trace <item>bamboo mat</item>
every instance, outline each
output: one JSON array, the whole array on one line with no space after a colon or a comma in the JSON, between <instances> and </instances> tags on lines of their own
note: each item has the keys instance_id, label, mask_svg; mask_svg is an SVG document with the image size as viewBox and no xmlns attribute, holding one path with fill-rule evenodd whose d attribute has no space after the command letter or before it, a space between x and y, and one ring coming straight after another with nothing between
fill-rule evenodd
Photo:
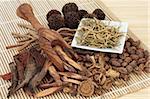
<instances>
[{"instance_id":1,"label":"bamboo mat","mask_svg":"<svg viewBox=\"0 0 150 99\"><path fill-rule=\"evenodd\" d=\"M52 9L56 9L61 11L62 6L68 2L74 2L78 5L80 9L85 9L89 12L91 12L95 9L97 8L101 8L104 10L108 17L108 19L116 20L120 20L112 14L105 6L102 2L98 1L90 0L35 0L12 0L10 1L3 1L0 5L0 75L10 72L10 67L9 69L8 63L12 62L13 60L13 55L17 54L18 53L16 49L11 49L7 50L5 46L15 44L17 43L11 34L11 32L27 33L28 31L17 26L17 23L21 23L30 24L25 21L17 17L15 13L16 13L16 8L22 3L30 3L33 8L35 14L38 18L41 23L47 27L47 22L45 17L48 11ZM150 76L149 74L143 73L143 74L139 76L140 75L131 74L131 79L126 83L124 87L114 87L109 91L107 91L104 95L100 96L94 95L88 98L94 99L98 99L102 98L106 99L119 97L126 94L133 92L146 87L150 86ZM52 95L42 98L40 99L86 99L86 98L81 96L73 97L71 95L58 92ZM7 88L9 87L11 83L9 81L5 81L0 78L0 99L7 99L6 97L8 92ZM34 99L33 97L29 96L22 91L24 90L19 90L17 93L10 97L10 99ZM138 39L129 29L129 35L133 35L136 39ZM148 49L145 45L141 45L146 49ZM41 90L36 90L37 92Z\"/></svg>"}]
</instances>

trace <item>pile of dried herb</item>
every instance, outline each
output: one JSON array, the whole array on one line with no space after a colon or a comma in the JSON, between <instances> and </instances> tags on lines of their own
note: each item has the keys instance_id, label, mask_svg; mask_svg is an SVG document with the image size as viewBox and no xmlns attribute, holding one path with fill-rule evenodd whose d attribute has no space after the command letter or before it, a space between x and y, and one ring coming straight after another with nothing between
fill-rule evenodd
<instances>
[{"instance_id":1,"label":"pile of dried herb","mask_svg":"<svg viewBox=\"0 0 150 99\"><path fill-rule=\"evenodd\" d=\"M123 36L123 33L119 32L119 26L118 28L111 26L106 25L102 22L99 20L95 18L93 19L87 19L82 21L82 24L80 28L77 32L78 32L77 41L78 45L82 45L87 46L98 48L112 48L118 46L119 42L121 36Z\"/></svg>"}]
</instances>

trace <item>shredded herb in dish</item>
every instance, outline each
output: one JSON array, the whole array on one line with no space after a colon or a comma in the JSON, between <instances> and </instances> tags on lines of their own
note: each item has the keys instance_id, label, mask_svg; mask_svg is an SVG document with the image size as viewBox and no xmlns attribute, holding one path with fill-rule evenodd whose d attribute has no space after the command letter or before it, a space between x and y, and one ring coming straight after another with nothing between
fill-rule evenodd
<instances>
[{"instance_id":1,"label":"shredded herb in dish","mask_svg":"<svg viewBox=\"0 0 150 99\"><path fill-rule=\"evenodd\" d=\"M112 48L116 47L119 43L119 41L120 37L124 34L119 32L119 27L110 26L106 25L102 22L99 20L95 18L93 19L87 19L83 21L82 20L82 24L80 28L77 32L78 32L78 35L76 39L77 39L77 43L80 45L88 46L98 48Z\"/></svg>"}]
</instances>

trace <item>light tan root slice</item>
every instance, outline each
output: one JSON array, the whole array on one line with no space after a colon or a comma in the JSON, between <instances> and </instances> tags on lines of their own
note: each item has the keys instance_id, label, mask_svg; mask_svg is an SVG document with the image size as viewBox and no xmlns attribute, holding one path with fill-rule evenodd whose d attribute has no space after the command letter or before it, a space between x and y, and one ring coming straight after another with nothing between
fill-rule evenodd
<instances>
[{"instance_id":1,"label":"light tan root slice","mask_svg":"<svg viewBox=\"0 0 150 99\"><path fill-rule=\"evenodd\" d=\"M60 87L52 87L44 90L36 94L35 97L43 97L54 93L60 90L61 88L62 90L62 86Z\"/></svg>"},{"instance_id":2,"label":"light tan root slice","mask_svg":"<svg viewBox=\"0 0 150 99\"><path fill-rule=\"evenodd\" d=\"M64 30L71 31L76 31L76 29L65 28L61 28L57 30L58 33L62 31L66 31Z\"/></svg>"},{"instance_id":3,"label":"light tan root slice","mask_svg":"<svg viewBox=\"0 0 150 99\"><path fill-rule=\"evenodd\" d=\"M64 76L63 78L62 78L64 82L68 82L76 84L80 84L82 82L74 79L70 79Z\"/></svg>"},{"instance_id":4,"label":"light tan root slice","mask_svg":"<svg viewBox=\"0 0 150 99\"><path fill-rule=\"evenodd\" d=\"M48 70L50 74L58 84L58 85L62 85L62 80L61 82L60 77L54 66L50 65L52 66L49 66Z\"/></svg>"},{"instance_id":5,"label":"light tan root slice","mask_svg":"<svg viewBox=\"0 0 150 99\"><path fill-rule=\"evenodd\" d=\"M58 72L59 74L64 76L76 79L82 80L87 79L87 77L79 75L79 74L68 72Z\"/></svg>"}]
</instances>

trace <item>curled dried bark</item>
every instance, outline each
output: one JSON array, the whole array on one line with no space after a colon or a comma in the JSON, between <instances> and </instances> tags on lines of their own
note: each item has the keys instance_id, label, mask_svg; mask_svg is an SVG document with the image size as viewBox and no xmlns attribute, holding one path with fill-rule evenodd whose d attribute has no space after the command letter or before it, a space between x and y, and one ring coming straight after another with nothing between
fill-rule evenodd
<instances>
[{"instance_id":1,"label":"curled dried bark","mask_svg":"<svg viewBox=\"0 0 150 99\"><path fill-rule=\"evenodd\" d=\"M64 76L63 78L62 76L62 80L65 82L68 82L76 84L80 84L81 82L77 80L73 79L70 79Z\"/></svg>"}]
</instances>

